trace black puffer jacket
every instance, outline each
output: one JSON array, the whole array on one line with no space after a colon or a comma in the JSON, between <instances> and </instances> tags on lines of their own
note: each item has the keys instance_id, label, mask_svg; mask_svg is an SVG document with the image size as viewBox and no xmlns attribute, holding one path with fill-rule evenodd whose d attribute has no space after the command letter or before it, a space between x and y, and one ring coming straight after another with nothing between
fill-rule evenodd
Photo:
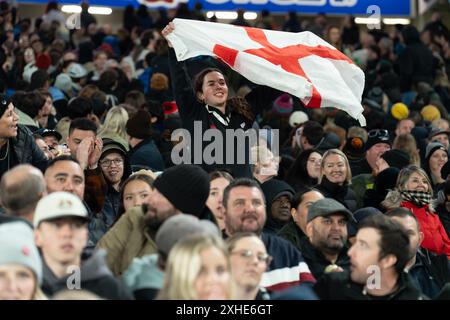
<instances>
[{"instance_id":1,"label":"black puffer jacket","mask_svg":"<svg viewBox=\"0 0 450 320\"><path fill-rule=\"evenodd\" d=\"M359 208L357 204L357 199L356 195L353 190L352 190L346 185L341 186L337 184L331 182L324 176L320 184L316 188L327 198L332 198L341 203L352 212L356 211Z\"/></svg>"}]
</instances>

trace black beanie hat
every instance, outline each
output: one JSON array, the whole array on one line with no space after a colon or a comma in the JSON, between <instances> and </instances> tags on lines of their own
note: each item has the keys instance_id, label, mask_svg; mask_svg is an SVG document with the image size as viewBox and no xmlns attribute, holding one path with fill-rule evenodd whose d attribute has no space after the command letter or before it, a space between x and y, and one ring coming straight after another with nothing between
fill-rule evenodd
<instances>
[{"instance_id":1,"label":"black beanie hat","mask_svg":"<svg viewBox=\"0 0 450 320\"><path fill-rule=\"evenodd\" d=\"M206 202L209 196L210 186L210 179L208 174L201 167L194 165L182 164L167 169L154 181L153 186L172 203L175 208L186 214L191 214L198 217L202 215L205 208Z\"/></svg>"},{"instance_id":2,"label":"black beanie hat","mask_svg":"<svg viewBox=\"0 0 450 320\"><path fill-rule=\"evenodd\" d=\"M261 187L263 191L266 200L266 204L269 208L273 202L273 201L284 195L288 196L291 200L295 192L291 186L285 182L281 180L274 179L270 179L262 184Z\"/></svg>"},{"instance_id":3,"label":"black beanie hat","mask_svg":"<svg viewBox=\"0 0 450 320\"><path fill-rule=\"evenodd\" d=\"M1 118L8 107L9 104L12 103L12 100L7 96L3 94L0 94L0 116Z\"/></svg>"},{"instance_id":4,"label":"black beanie hat","mask_svg":"<svg viewBox=\"0 0 450 320\"><path fill-rule=\"evenodd\" d=\"M381 157L388 163L390 167L394 167L400 169L400 170L404 167L408 166L410 163L410 159L409 155L405 152L401 150L395 149L391 149L393 150L386 151Z\"/></svg>"},{"instance_id":5,"label":"black beanie hat","mask_svg":"<svg viewBox=\"0 0 450 320\"><path fill-rule=\"evenodd\" d=\"M147 139L152 137L151 116L146 110L139 110L134 116L127 121L126 128L128 135L134 138L141 139Z\"/></svg>"},{"instance_id":6,"label":"black beanie hat","mask_svg":"<svg viewBox=\"0 0 450 320\"><path fill-rule=\"evenodd\" d=\"M380 194L386 195L387 194L389 190L391 190L395 189L397 180L400 171L401 170L395 167L390 167L380 172L376 178L375 179L374 185L374 189Z\"/></svg>"}]
</instances>

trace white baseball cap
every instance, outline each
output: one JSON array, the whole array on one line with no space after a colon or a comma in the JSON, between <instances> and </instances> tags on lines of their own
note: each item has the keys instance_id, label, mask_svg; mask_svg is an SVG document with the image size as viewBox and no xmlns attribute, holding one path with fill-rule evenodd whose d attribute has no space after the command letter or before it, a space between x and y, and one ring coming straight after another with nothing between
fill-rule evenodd
<instances>
[{"instance_id":1,"label":"white baseball cap","mask_svg":"<svg viewBox=\"0 0 450 320\"><path fill-rule=\"evenodd\" d=\"M305 112L301 111L296 111L292 113L289 119L289 123L292 128L296 127L296 126L305 122L309 120L308 116Z\"/></svg>"},{"instance_id":2,"label":"white baseball cap","mask_svg":"<svg viewBox=\"0 0 450 320\"><path fill-rule=\"evenodd\" d=\"M41 222L62 217L78 217L89 221L88 213L86 208L81 200L76 196L70 193L66 192L54 192L42 198L38 203L35 210L34 221L33 220L34 227L38 227Z\"/></svg>"}]
</instances>

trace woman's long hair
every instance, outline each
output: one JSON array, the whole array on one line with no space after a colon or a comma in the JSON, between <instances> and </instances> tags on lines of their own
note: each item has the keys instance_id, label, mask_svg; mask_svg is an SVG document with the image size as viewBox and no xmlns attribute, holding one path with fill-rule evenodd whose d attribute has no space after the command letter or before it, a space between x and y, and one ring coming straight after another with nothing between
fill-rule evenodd
<instances>
[{"instance_id":1,"label":"woman's long hair","mask_svg":"<svg viewBox=\"0 0 450 320\"><path fill-rule=\"evenodd\" d=\"M124 199L124 192L125 188L130 182L138 180L142 181L148 184L153 191L153 184L154 180L150 175L137 172L131 175L121 184L120 189L120 199L119 212L115 222L113 223L115 224L125 212Z\"/></svg>"},{"instance_id":2,"label":"woman's long hair","mask_svg":"<svg viewBox=\"0 0 450 320\"><path fill-rule=\"evenodd\" d=\"M337 149L329 149L324 153L321 164L321 172L319 178L319 183L321 183L323 178L325 175L324 173L325 161L328 156L335 154L341 156L346 165L346 174L345 185L349 185L351 184L352 176L351 170L348 159L344 153L341 150Z\"/></svg>"},{"instance_id":3,"label":"woman's long hair","mask_svg":"<svg viewBox=\"0 0 450 320\"><path fill-rule=\"evenodd\" d=\"M227 100L227 105L229 105L232 111L236 112L242 116L250 122L253 122L255 118L251 107L245 99L245 98L235 96ZM206 68L201 71L194 77L193 84L194 91L196 95L203 92L202 89L204 79L206 75L212 72L217 72L224 76L226 83L227 79L221 70L216 68Z\"/></svg>"},{"instance_id":4,"label":"woman's long hair","mask_svg":"<svg viewBox=\"0 0 450 320\"><path fill-rule=\"evenodd\" d=\"M286 174L285 181L288 183L296 190L303 186L311 187L316 185L319 179L310 177L307 170L307 166L308 160L311 154L315 152L321 155L323 154L320 151L315 149L309 149L301 152L296 159Z\"/></svg>"},{"instance_id":5,"label":"woman's long hair","mask_svg":"<svg viewBox=\"0 0 450 320\"><path fill-rule=\"evenodd\" d=\"M408 181L412 174L416 173L426 179L428 187L429 192L431 192L432 197L433 195L433 190L431 181L426 172L421 168L415 165L409 165L401 170L397 179L396 188L400 191L408 191L406 187L406 185Z\"/></svg>"},{"instance_id":6,"label":"woman's long hair","mask_svg":"<svg viewBox=\"0 0 450 320\"><path fill-rule=\"evenodd\" d=\"M417 166L420 166L421 164L419 152L416 141L412 135L410 134L402 134L397 136L394 140L392 149L397 149L403 151L409 155L410 159L410 164L413 164Z\"/></svg>"},{"instance_id":7,"label":"woman's long hair","mask_svg":"<svg viewBox=\"0 0 450 320\"><path fill-rule=\"evenodd\" d=\"M223 240L217 237L208 235L192 235L178 242L171 250L168 259L165 273L163 286L157 297L158 300L196 300L198 297L194 287L195 281L199 274L202 266L201 252L210 248L217 248L222 252L227 261L228 273L230 270L230 265L227 250ZM230 284L231 286L231 277Z\"/></svg>"},{"instance_id":8,"label":"woman's long hair","mask_svg":"<svg viewBox=\"0 0 450 320\"><path fill-rule=\"evenodd\" d=\"M101 128L98 133L98 137L109 137L118 135L126 141L128 140L126 129L126 124L129 118L128 114L125 108L124 108L119 105L111 108L106 115L105 120Z\"/></svg>"}]
</instances>

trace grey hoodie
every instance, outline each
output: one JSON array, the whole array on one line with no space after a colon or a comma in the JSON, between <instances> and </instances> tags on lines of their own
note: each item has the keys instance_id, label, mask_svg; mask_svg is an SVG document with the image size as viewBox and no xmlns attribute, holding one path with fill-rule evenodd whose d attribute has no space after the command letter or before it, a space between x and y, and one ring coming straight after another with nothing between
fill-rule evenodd
<instances>
[{"instance_id":1,"label":"grey hoodie","mask_svg":"<svg viewBox=\"0 0 450 320\"><path fill-rule=\"evenodd\" d=\"M116 300L116 299L125 300L132 299L132 295L122 282L115 278L106 263L106 250L97 250L90 257L82 262L79 270L75 268L68 270L68 275L63 278L57 278L48 266L43 259L44 282L42 286L43 292L50 296L62 290L69 290L80 289L87 290L99 296L100 298Z\"/></svg>"}]
</instances>

